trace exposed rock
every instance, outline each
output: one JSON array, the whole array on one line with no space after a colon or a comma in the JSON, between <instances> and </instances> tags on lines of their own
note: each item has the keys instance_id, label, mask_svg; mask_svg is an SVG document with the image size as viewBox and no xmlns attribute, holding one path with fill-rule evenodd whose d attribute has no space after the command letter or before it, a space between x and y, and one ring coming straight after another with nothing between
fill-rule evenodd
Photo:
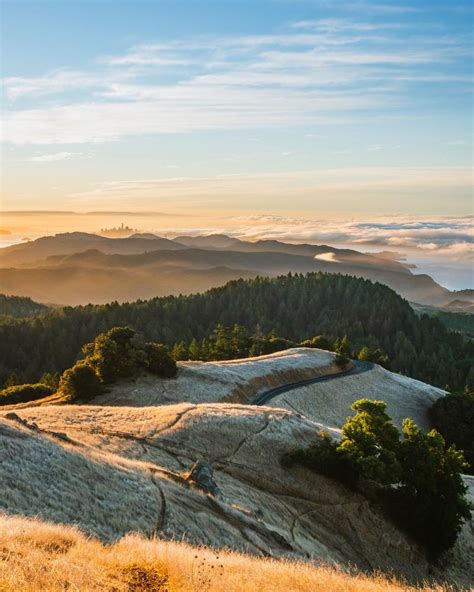
<instances>
[{"instance_id":1,"label":"exposed rock","mask_svg":"<svg viewBox=\"0 0 474 592\"><path fill-rule=\"evenodd\" d=\"M190 470L185 477L186 481L200 489L215 496L220 494L219 489L214 479L214 472L211 464L202 460L197 460L192 466Z\"/></svg>"},{"instance_id":2,"label":"exposed rock","mask_svg":"<svg viewBox=\"0 0 474 592\"><path fill-rule=\"evenodd\" d=\"M24 419L19 416L14 412L8 412L3 416L7 419L11 421L14 421L34 431L39 431L40 429L38 425L35 422L31 423Z\"/></svg>"},{"instance_id":3,"label":"exposed rock","mask_svg":"<svg viewBox=\"0 0 474 592\"><path fill-rule=\"evenodd\" d=\"M7 419L11 421L14 421L18 423L25 424L26 422L15 413L13 412L9 412L4 415L4 417Z\"/></svg>"}]
</instances>

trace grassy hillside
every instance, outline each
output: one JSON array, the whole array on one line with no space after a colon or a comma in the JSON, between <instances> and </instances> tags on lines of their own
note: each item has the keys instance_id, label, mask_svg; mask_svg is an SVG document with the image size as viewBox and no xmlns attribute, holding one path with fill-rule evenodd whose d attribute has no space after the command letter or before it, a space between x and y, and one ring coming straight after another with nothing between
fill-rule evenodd
<instances>
[{"instance_id":1,"label":"grassy hillside","mask_svg":"<svg viewBox=\"0 0 474 592\"><path fill-rule=\"evenodd\" d=\"M147 340L163 342L170 345L180 341L188 342L209 336L219 323L230 325L237 323L252 331L267 333L273 330L280 336L297 342L315 335L325 334L332 339L347 334L355 348L366 345L381 348L391 357L393 370L442 387L462 388L474 380L474 345L459 334L449 332L440 321L426 316L418 317L409 304L388 287L358 278L332 274L312 273L305 275L289 275L272 279L262 278L229 282L226 286L190 296L168 297L122 304L115 303L58 309L34 320L11 320L0 325L0 380L4 380L14 371L26 381L34 381L45 371L54 372L63 370L71 365L80 353L81 346L103 331L118 325L128 325L144 335Z\"/></svg>"},{"instance_id":2,"label":"grassy hillside","mask_svg":"<svg viewBox=\"0 0 474 592\"><path fill-rule=\"evenodd\" d=\"M0 585L3 592L25 592L75 590L129 592L238 592L251 589L276 592L327 592L380 592L443 591L441 586L416 588L382 576L366 576L355 573L350 574L326 565L316 566L302 562L257 558L233 552L215 551L182 543L143 539L137 536L127 536L111 546L105 546L95 539L88 539L74 528L21 518L1 517L0 522L0 539L4 560L0 564Z\"/></svg>"}]
</instances>

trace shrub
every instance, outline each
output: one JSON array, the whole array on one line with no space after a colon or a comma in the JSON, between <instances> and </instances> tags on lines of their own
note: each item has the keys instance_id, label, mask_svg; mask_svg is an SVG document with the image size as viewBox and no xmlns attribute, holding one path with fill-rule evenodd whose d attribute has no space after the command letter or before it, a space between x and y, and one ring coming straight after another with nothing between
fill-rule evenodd
<instances>
[{"instance_id":1,"label":"shrub","mask_svg":"<svg viewBox=\"0 0 474 592\"><path fill-rule=\"evenodd\" d=\"M65 371L61 377L59 385L59 390L65 398L72 401L77 399L84 400L89 400L102 393L103 388L100 380L93 367L84 361L81 361L71 368Z\"/></svg>"},{"instance_id":2,"label":"shrub","mask_svg":"<svg viewBox=\"0 0 474 592\"><path fill-rule=\"evenodd\" d=\"M336 339L335 343L334 344L334 351L338 354L342 356L350 357L351 355L350 342L347 335L344 335L344 337Z\"/></svg>"},{"instance_id":3,"label":"shrub","mask_svg":"<svg viewBox=\"0 0 474 592\"><path fill-rule=\"evenodd\" d=\"M72 385L72 398L87 396L87 388L95 392L95 380L98 379L101 383L110 384L122 378L134 377L142 367L159 376L167 378L174 377L177 372L177 365L165 346L157 343L144 343L137 338L134 331L127 327L115 327L97 336L93 342L87 344L82 348L86 358L79 364L88 366L93 371L94 376L87 370L81 370L84 375L84 380L88 381L86 390L79 386L79 395L74 394L77 389ZM70 380L65 372L66 380Z\"/></svg>"},{"instance_id":4,"label":"shrub","mask_svg":"<svg viewBox=\"0 0 474 592\"><path fill-rule=\"evenodd\" d=\"M335 363L339 368L343 369L350 361L349 357L345 355L341 354L338 353L335 358Z\"/></svg>"},{"instance_id":5,"label":"shrub","mask_svg":"<svg viewBox=\"0 0 474 592\"><path fill-rule=\"evenodd\" d=\"M39 399L51 395L57 390L45 384L39 383L35 384L25 384L8 387L0 391L0 405L5 405L31 401Z\"/></svg>"},{"instance_id":6,"label":"shrub","mask_svg":"<svg viewBox=\"0 0 474 592\"><path fill-rule=\"evenodd\" d=\"M177 368L176 361L172 358L167 349L164 345L150 342L145 344L144 350L145 352L145 367L152 373L162 377L169 378L176 376L177 372Z\"/></svg>"},{"instance_id":7,"label":"shrub","mask_svg":"<svg viewBox=\"0 0 474 592\"><path fill-rule=\"evenodd\" d=\"M433 405L430 410L430 417L434 426L442 435L449 446L453 444L464 452L466 460L470 466L465 470L471 474L474 474L474 392L468 392L461 394L449 394L438 399Z\"/></svg>"},{"instance_id":8,"label":"shrub","mask_svg":"<svg viewBox=\"0 0 474 592\"><path fill-rule=\"evenodd\" d=\"M313 443L306 449L298 449L283 455L281 462L284 467L289 467L295 464L299 464L319 473L331 478L336 479L350 486L354 486L360 476L357 466L346 456L339 453L338 448L338 443L333 440L327 431L322 430L320 433L320 439Z\"/></svg>"},{"instance_id":9,"label":"shrub","mask_svg":"<svg viewBox=\"0 0 474 592\"><path fill-rule=\"evenodd\" d=\"M133 342L135 332L131 329L127 327L114 327L108 331L97 336L93 343L87 344L83 347L83 351L86 355L87 362L95 371L103 383L110 383L120 378L126 378L132 376L136 373L137 367L140 360L139 351Z\"/></svg>"},{"instance_id":10,"label":"shrub","mask_svg":"<svg viewBox=\"0 0 474 592\"><path fill-rule=\"evenodd\" d=\"M274 353L276 352L285 350L291 348L295 346L295 342L290 340L279 337L271 337L267 339L263 345L263 352L261 353L268 354Z\"/></svg>"},{"instance_id":11,"label":"shrub","mask_svg":"<svg viewBox=\"0 0 474 592\"><path fill-rule=\"evenodd\" d=\"M340 443L332 442L328 434L306 449L296 450L282 457L282 463L286 466L299 463L327 476L335 478L360 489L362 479L372 481L377 487L377 492L387 513L403 528L426 548L429 559L434 559L454 544L464 521L470 518L470 508L465 496L467 489L462 480L461 472L466 466L462 452L452 446L446 449L443 437L434 430L426 434L410 419L404 420L402 441L399 432L392 424L384 402L364 399L355 402L352 407L357 412L343 427Z\"/></svg>"},{"instance_id":12,"label":"shrub","mask_svg":"<svg viewBox=\"0 0 474 592\"><path fill-rule=\"evenodd\" d=\"M300 344L302 347L315 348L321 349L329 351L333 351L334 345L325 335L319 335L304 341Z\"/></svg>"},{"instance_id":13,"label":"shrub","mask_svg":"<svg viewBox=\"0 0 474 592\"><path fill-rule=\"evenodd\" d=\"M357 357L359 361L363 361L372 362L378 364L387 369L390 369L390 360L387 355L384 354L382 350L378 348L374 350L365 345L360 351Z\"/></svg>"},{"instance_id":14,"label":"shrub","mask_svg":"<svg viewBox=\"0 0 474 592\"><path fill-rule=\"evenodd\" d=\"M59 373L54 373L45 372L41 377L39 382L48 386L52 388L56 391L57 390L59 385L60 375Z\"/></svg>"},{"instance_id":15,"label":"shrub","mask_svg":"<svg viewBox=\"0 0 474 592\"><path fill-rule=\"evenodd\" d=\"M442 436L434 430L426 433L419 429L411 419L405 419L403 426L404 438L400 446L401 477L399 486L387 492L386 503L389 513L413 536L426 547L430 558L435 558L442 552L453 546L465 520L470 519L470 508L465 496L467 489L462 480L461 472L465 466L463 454L452 446L445 450L445 442Z\"/></svg>"}]
</instances>

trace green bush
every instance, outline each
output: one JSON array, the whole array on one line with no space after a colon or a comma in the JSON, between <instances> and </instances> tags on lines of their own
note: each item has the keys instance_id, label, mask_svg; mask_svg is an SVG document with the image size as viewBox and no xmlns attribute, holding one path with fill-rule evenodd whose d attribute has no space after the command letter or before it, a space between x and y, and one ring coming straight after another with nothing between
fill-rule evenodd
<instances>
[{"instance_id":1,"label":"green bush","mask_svg":"<svg viewBox=\"0 0 474 592\"><path fill-rule=\"evenodd\" d=\"M334 443L327 434L308 448L293 451L282 458L282 465L289 466L296 463L360 489L363 493L362 481L371 481L376 487L376 493L387 513L425 548L430 559L434 559L454 544L464 521L470 518L470 508L465 496L467 489L462 480L461 472L466 466L462 452L452 446L446 449L443 437L434 430L426 434L407 418L403 425L403 439L400 439L400 433L392 424L384 402L364 399L356 402L352 406L356 413L342 428L342 440Z\"/></svg>"},{"instance_id":2,"label":"green bush","mask_svg":"<svg viewBox=\"0 0 474 592\"><path fill-rule=\"evenodd\" d=\"M101 382L93 367L84 361L82 361L65 371L61 377L59 385L59 392L67 399L71 401L78 400L89 400L101 394L103 390Z\"/></svg>"},{"instance_id":3,"label":"green bush","mask_svg":"<svg viewBox=\"0 0 474 592\"><path fill-rule=\"evenodd\" d=\"M433 405L430 410L430 417L434 426L442 435L448 445L454 444L457 448L463 450L466 460L470 466L466 470L469 474L474 474L474 392L468 392L461 394L449 394L438 399Z\"/></svg>"},{"instance_id":4,"label":"green bush","mask_svg":"<svg viewBox=\"0 0 474 592\"><path fill-rule=\"evenodd\" d=\"M390 515L427 549L430 558L435 558L442 552L453 546L465 520L470 518L470 508L465 496L467 489L462 480L461 472L465 467L464 455L452 446L446 450L444 438L435 430L425 433L410 419L405 419L403 426L403 440L400 445L398 458L401 465L400 484L386 492L385 503Z\"/></svg>"},{"instance_id":5,"label":"green bush","mask_svg":"<svg viewBox=\"0 0 474 592\"><path fill-rule=\"evenodd\" d=\"M133 330L127 327L114 327L108 331L97 336L93 343L87 344L83 347L83 352L86 356L87 363L93 368L103 383L111 383L121 378L131 377L136 373L140 359L139 350L135 345L133 341L135 334Z\"/></svg>"},{"instance_id":6,"label":"green bush","mask_svg":"<svg viewBox=\"0 0 474 592\"><path fill-rule=\"evenodd\" d=\"M145 354L145 366L148 371L161 377L171 378L177 375L177 366L176 361L172 358L167 349L164 345L150 342L145 344L144 350Z\"/></svg>"},{"instance_id":7,"label":"green bush","mask_svg":"<svg viewBox=\"0 0 474 592\"><path fill-rule=\"evenodd\" d=\"M354 486L357 482L360 476L360 472L355 464L350 461L347 456L340 454L338 450L338 443L332 439L328 432L321 430L319 439L305 449L298 449L290 452L283 455L281 462L284 467L289 467L295 464L299 464L331 478L336 479L350 486Z\"/></svg>"},{"instance_id":8,"label":"green bush","mask_svg":"<svg viewBox=\"0 0 474 592\"><path fill-rule=\"evenodd\" d=\"M335 363L340 369L344 369L350 361L350 358L343 354L342 354L337 353L335 359Z\"/></svg>"},{"instance_id":9,"label":"green bush","mask_svg":"<svg viewBox=\"0 0 474 592\"><path fill-rule=\"evenodd\" d=\"M334 345L326 336L322 335L318 335L310 339L301 342L300 346L304 347L321 349L329 351L333 351Z\"/></svg>"},{"instance_id":10,"label":"green bush","mask_svg":"<svg viewBox=\"0 0 474 592\"><path fill-rule=\"evenodd\" d=\"M334 351L338 354L342 356L351 357L350 341L347 335L344 335L344 337L336 339L334 346Z\"/></svg>"},{"instance_id":11,"label":"green bush","mask_svg":"<svg viewBox=\"0 0 474 592\"><path fill-rule=\"evenodd\" d=\"M51 395L57 390L45 384L39 383L35 384L26 384L11 386L0 391L0 405L5 405L31 401L39 399Z\"/></svg>"},{"instance_id":12,"label":"green bush","mask_svg":"<svg viewBox=\"0 0 474 592\"><path fill-rule=\"evenodd\" d=\"M59 385L60 375L59 373L51 373L45 372L41 377L39 381L42 384L44 384L50 387L56 391L57 390Z\"/></svg>"},{"instance_id":13,"label":"green bush","mask_svg":"<svg viewBox=\"0 0 474 592\"><path fill-rule=\"evenodd\" d=\"M382 350L378 348L374 350L366 346L362 348L357 356L358 360L363 361L372 362L378 364L387 369L390 369L390 361L387 355L384 354Z\"/></svg>"}]
</instances>

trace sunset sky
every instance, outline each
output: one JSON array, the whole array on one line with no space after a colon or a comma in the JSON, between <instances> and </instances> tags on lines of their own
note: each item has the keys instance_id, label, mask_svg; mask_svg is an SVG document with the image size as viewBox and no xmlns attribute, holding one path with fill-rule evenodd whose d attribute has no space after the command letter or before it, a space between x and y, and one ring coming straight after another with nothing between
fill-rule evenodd
<instances>
[{"instance_id":1,"label":"sunset sky","mask_svg":"<svg viewBox=\"0 0 474 592\"><path fill-rule=\"evenodd\" d=\"M459 248L473 239L464 217L472 215L472 93L471 2L441 0L401 2L328 0L222 1L2 1L2 75L3 81L2 178L2 210L120 210L198 216L202 223L215 218L273 216L308 221L335 216L381 224L418 224L445 237L429 244ZM379 216L389 216L384 222L372 222Z\"/></svg>"}]
</instances>

